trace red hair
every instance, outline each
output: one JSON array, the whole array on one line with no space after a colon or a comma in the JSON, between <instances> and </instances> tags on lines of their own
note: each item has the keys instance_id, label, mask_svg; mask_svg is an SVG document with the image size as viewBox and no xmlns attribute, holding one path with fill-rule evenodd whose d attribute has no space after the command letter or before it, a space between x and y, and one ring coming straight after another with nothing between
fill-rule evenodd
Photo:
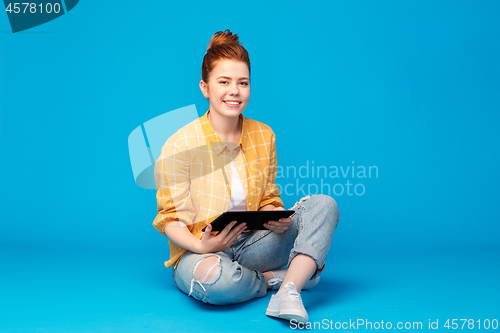
<instances>
[{"instance_id":1,"label":"red hair","mask_svg":"<svg viewBox=\"0 0 500 333\"><path fill-rule=\"evenodd\" d=\"M239 61L246 63L250 72L250 59L247 50L243 47L239 41L238 35L231 33L229 29L224 30L226 31L219 31L214 34L210 42L206 53L203 59L202 68L202 80L207 83L211 72L215 68L217 61L224 59Z\"/></svg>"}]
</instances>

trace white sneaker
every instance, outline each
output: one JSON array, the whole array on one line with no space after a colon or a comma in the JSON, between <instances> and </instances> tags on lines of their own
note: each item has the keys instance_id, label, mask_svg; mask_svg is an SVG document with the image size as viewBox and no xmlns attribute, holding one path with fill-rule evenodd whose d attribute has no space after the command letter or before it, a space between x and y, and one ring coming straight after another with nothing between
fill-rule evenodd
<instances>
[{"instance_id":1,"label":"white sneaker","mask_svg":"<svg viewBox=\"0 0 500 333\"><path fill-rule=\"evenodd\" d=\"M270 316L288 320L294 320L298 323L306 324L308 321L308 315L303 305L300 294L298 292L293 282L289 282L277 293L272 296L266 312L267 315Z\"/></svg>"},{"instance_id":2,"label":"white sneaker","mask_svg":"<svg viewBox=\"0 0 500 333\"><path fill-rule=\"evenodd\" d=\"M268 281L268 286L272 286L271 290L278 290L280 287L285 277L287 270L287 268L283 268L281 269L269 272L273 274L273 278ZM315 286L318 282L319 281L319 277L316 279L307 281L302 289L308 289Z\"/></svg>"}]
</instances>

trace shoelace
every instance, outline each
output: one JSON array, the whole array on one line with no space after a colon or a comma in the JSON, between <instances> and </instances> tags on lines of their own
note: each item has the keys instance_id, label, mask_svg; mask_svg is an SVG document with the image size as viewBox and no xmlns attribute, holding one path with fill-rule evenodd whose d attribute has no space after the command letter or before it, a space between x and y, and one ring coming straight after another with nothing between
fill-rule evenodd
<instances>
[{"instance_id":1,"label":"shoelace","mask_svg":"<svg viewBox=\"0 0 500 333\"><path fill-rule=\"evenodd\" d=\"M284 280L286 274L286 270L280 270L276 271L273 271L272 273L275 278L273 278L268 281L268 285L271 286L278 284Z\"/></svg>"},{"instance_id":2,"label":"shoelace","mask_svg":"<svg viewBox=\"0 0 500 333\"><path fill-rule=\"evenodd\" d=\"M286 292L289 297L294 301L299 301L297 302L302 303L300 295L297 291L290 288L288 288L284 287L287 289Z\"/></svg>"},{"instance_id":3,"label":"shoelace","mask_svg":"<svg viewBox=\"0 0 500 333\"><path fill-rule=\"evenodd\" d=\"M294 291L288 293L288 295L293 299L291 300L298 301L300 302L301 301L300 296L297 292L292 292Z\"/></svg>"},{"instance_id":4,"label":"shoelace","mask_svg":"<svg viewBox=\"0 0 500 333\"><path fill-rule=\"evenodd\" d=\"M269 287L270 286L273 286L283 281L283 279L277 278L272 278L274 279L270 279L268 282Z\"/></svg>"}]
</instances>

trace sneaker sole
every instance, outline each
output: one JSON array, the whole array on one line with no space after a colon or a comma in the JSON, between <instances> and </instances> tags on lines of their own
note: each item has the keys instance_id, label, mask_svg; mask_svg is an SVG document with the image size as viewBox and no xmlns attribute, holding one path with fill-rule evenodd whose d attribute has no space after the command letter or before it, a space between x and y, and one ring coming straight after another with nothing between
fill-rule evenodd
<instances>
[{"instance_id":1,"label":"sneaker sole","mask_svg":"<svg viewBox=\"0 0 500 333\"><path fill-rule=\"evenodd\" d=\"M266 315L275 317L279 317L279 311L278 311L267 309L266 311Z\"/></svg>"},{"instance_id":2,"label":"sneaker sole","mask_svg":"<svg viewBox=\"0 0 500 333\"><path fill-rule=\"evenodd\" d=\"M308 318L299 313L299 312L292 309L288 310L282 310L281 312L273 310L267 309L266 311L266 315L282 319L289 320L289 321L294 320L298 323L306 324L308 322Z\"/></svg>"}]
</instances>

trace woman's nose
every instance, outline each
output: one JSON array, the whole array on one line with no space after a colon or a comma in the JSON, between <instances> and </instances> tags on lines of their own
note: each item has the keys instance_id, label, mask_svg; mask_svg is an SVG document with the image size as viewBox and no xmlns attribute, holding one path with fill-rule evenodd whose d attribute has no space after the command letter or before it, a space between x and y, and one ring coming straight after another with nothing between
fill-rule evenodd
<instances>
[{"instance_id":1,"label":"woman's nose","mask_svg":"<svg viewBox=\"0 0 500 333\"><path fill-rule=\"evenodd\" d=\"M235 95L239 94L239 88L237 84L234 84L230 86L230 94Z\"/></svg>"}]
</instances>

